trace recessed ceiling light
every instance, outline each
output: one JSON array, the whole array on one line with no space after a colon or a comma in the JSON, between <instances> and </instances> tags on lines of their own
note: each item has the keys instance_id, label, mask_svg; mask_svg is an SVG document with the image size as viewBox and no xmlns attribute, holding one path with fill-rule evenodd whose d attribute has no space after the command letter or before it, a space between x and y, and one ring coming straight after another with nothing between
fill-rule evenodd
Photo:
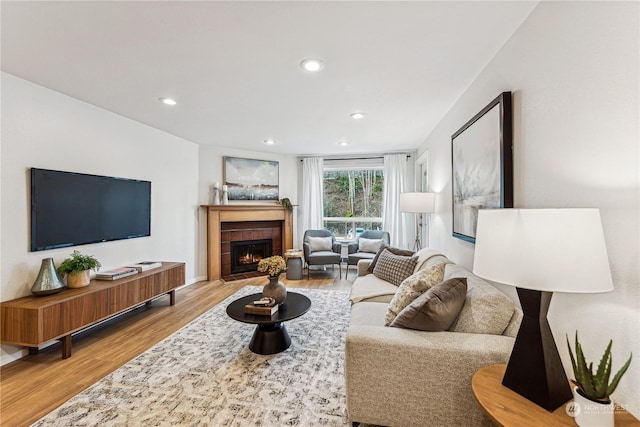
<instances>
[{"instance_id":1,"label":"recessed ceiling light","mask_svg":"<svg viewBox=\"0 0 640 427\"><path fill-rule=\"evenodd\" d=\"M162 97L158 100L167 105L173 106L177 104L177 103L174 99L163 97Z\"/></svg>"},{"instance_id":2,"label":"recessed ceiling light","mask_svg":"<svg viewBox=\"0 0 640 427\"><path fill-rule=\"evenodd\" d=\"M342 146L345 147L343 146L348 146L349 144L349 142L347 141L342 141L338 142L338 145Z\"/></svg>"},{"instance_id":3,"label":"recessed ceiling light","mask_svg":"<svg viewBox=\"0 0 640 427\"><path fill-rule=\"evenodd\" d=\"M360 112L354 112L349 115L349 117L355 120L359 120L364 118L366 115L366 113Z\"/></svg>"},{"instance_id":4,"label":"recessed ceiling light","mask_svg":"<svg viewBox=\"0 0 640 427\"><path fill-rule=\"evenodd\" d=\"M264 141L265 144L270 145L274 145L275 143L275 141L271 139L268 139Z\"/></svg>"},{"instance_id":5,"label":"recessed ceiling light","mask_svg":"<svg viewBox=\"0 0 640 427\"><path fill-rule=\"evenodd\" d=\"M317 72L323 69L324 67L324 63L321 59L307 58L309 59L305 59L300 63L300 67L304 70L310 72Z\"/></svg>"}]
</instances>

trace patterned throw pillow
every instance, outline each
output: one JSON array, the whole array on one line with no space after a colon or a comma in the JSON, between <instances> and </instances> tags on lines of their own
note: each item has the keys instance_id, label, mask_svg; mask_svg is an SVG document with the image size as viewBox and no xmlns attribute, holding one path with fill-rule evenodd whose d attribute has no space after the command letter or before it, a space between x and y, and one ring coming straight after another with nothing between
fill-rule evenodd
<instances>
[{"instance_id":1,"label":"patterned throw pillow","mask_svg":"<svg viewBox=\"0 0 640 427\"><path fill-rule=\"evenodd\" d=\"M400 287L390 302L385 318L385 326L389 326L399 313L419 296L425 292L430 288L442 282L446 263L441 263L427 269L421 270L405 279L400 285Z\"/></svg>"},{"instance_id":2,"label":"patterned throw pillow","mask_svg":"<svg viewBox=\"0 0 640 427\"><path fill-rule=\"evenodd\" d=\"M382 239L369 239L360 237L358 240L358 246L359 246L358 250L361 252L377 253L383 243Z\"/></svg>"},{"instance_id":3,"label":"patterned throw pillow","mask_svg":"<svg viewBox=\"0 0 640 427\"><path fill-rule=\"evenodd\" d=\"M398 327L424 331L431 331L435 332L448 330L459 315L465 303L467 288L467 278L454 278L442 282L432 287L418 297L400 312L397 316L390 324L391 327Z\"/></svg>"},{"instance_id":4,"label":"patterned throw pillow","mask_svg":"<svg viewBox=\"0 0 640 427\"><path fill-rule=\"evenodd\" d=\"M396 255L386 249L382 251L373 272L374 276L393 284L398 287L403 281L413 273L417 261L417 257L411 257Z\"/></svg>"},{"instance_id":5,"label":"patterned throw pillow","mask_svg":"<svg viewBox=\"0 0 640 427\"><path fill-rule=\"evenodd\" d=\"M332 237L309 237L309 243L311 252L322 251L332 251Z\"/></svg>"},{"instance_id":6,"label":"patterned throw pillow","mask_svg":"<svg viewBox=\"0 0 640 427\"><path fill-rule=\"evenodd\" d=\"M369 273L373 273L375 266L377 263L378 259L382 252L386 249L395 255L410 256L414 255L414 251L387 246L383 243L379 248L377 253L370 264L367 270Z\"/></svg>"}]
</instances>

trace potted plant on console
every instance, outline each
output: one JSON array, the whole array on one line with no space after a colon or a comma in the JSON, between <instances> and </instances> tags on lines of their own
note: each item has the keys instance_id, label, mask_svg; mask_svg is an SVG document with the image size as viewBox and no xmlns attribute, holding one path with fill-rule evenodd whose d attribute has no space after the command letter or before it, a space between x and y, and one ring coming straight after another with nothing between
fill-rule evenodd
<instances>
[{"instance_id":1,"label":"potted plant on console","mask_svg":"<svg viewBox=\"0 0 640 427\"><path fill-rule=\"evenodd\" d=\"M578 334L576 330L575 341L575 358L567 336L567 341L573 370L575 378L575 384L573 388L575 421L581 427L614 427L614 404L610 397L617 387L619 382L631 363L632 355L614 376L610 383L609 380L612 368L612 340L610 340L594 374L593 369L593 362L587 364L582 348L578 340Z\"/></svg>"},{"instance_id":2,"label":"potted plant on console","mask_svg":"<svg viewBox=\"0 0 640 427\"><path fill-rule=\"evenodd\" d=\"M67 276L67 287L72 288L79 288L89 285L90 281L90 270L96 271L101 267L101 263L97 259L90 255L84 255L75 249L70 257L64 260L57 269L58 274L62 277L65 275Z\"/></svg>"}]
</instances>

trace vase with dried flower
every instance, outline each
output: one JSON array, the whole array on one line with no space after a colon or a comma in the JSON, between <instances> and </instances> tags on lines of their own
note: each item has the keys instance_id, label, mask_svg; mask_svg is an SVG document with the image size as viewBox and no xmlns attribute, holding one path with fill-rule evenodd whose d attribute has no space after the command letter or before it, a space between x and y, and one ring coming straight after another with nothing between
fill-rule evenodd
<instances>
[{"instance_id":1,"label":"vase with dried flower","mask_svg":"<svg viewBox=\"0 0 640 427\"><path fill-rule=\"evenodd\" d=\"M266 272L268 275L269 283L265 285L262 292L264 296L273 298L279 305L283 304L286 299L287 293L286 286L281 282L279 280L280 275L287 270L286 263L283 257L277 255L271 257L265 258L259 261L257 269L260 272Z\"/></svg>"}]
</instances>

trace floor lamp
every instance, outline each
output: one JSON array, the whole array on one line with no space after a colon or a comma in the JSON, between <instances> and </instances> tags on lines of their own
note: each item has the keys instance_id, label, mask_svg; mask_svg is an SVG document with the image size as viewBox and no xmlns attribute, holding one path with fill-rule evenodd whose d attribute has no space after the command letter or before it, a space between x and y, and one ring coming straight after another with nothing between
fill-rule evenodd
<instances>
[{"instance_id":1,"label":"floor lamp","mask_svg":"<svg viewBox=\"0 0 640 427\"><path fill-rule=\"evenodd\" d=\"M426 213L431 213L435 212L435 193L415 192L400 193L399 209L403 213L415 213L415 225L416 233L413 250L417 251L421 249L421 243L419 214Z\"/></svg>"},{"instance_id":2,"label":"floor lamp","mask_svg":"<svg viewBox=\"0 0 640 427\"><path fill-rule=\"evenodd\" d=\"M600 217L598 209L496 209L479 210L473 271L477 275L493 281L515 286L523 311L523 319L502 381L503 385L549 411L553 411L572 398L567 376L564 370L547 318L547 313L553 292L576 293L599 293L613 290L613 286Z\"/></svg>"}]
</instances>

